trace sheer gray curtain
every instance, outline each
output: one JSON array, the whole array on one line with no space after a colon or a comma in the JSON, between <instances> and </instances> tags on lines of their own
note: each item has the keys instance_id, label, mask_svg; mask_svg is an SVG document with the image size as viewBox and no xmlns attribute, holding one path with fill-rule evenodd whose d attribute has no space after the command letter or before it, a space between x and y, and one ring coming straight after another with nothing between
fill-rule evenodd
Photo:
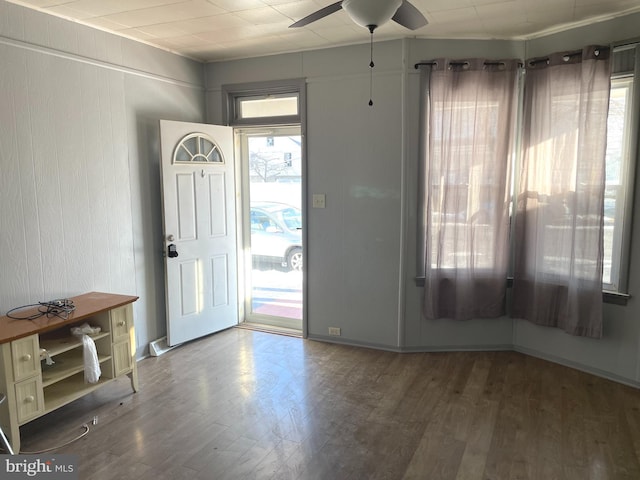
<instances>
[{"instance_id":1,"label":"sheer gray curtain","mask_svg":"<svg viewBox=\"0 0 640 480\"><path fill-rule=\"evenodd\" d=\"M512 315L541 325L558 327L573 335L602 337L602 323L603 220L607 116L610 86L609 49L591 47L572 54L554 54L547 58L528 61L524 94L523 159L519 182L515 222L515 258Z\"/></svg>"},{"instance_id":2,"label":"sheer gray curtain","mask_svg":"<svg viewBox=\"0 0 640 480\"><path fill-rule=\"evenodd\" d=\"M426 101L426 129L424 181L425 265L424 316L431 319L440 318L463 319L497 317L504 314L508 260L509 202L510 159L513 153L518 69L518 60L498 62L477 59L461 61L437 59L432 66L423 69Z\"/></svg>"}]
</instances>

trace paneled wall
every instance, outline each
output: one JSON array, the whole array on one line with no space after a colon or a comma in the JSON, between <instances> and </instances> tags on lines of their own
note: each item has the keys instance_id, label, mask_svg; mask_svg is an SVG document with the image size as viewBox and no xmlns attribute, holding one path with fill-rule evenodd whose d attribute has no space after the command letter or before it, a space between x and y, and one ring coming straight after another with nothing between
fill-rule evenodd
<instances>
[{"instance_id":1,"label":"paneled wall","mask_svg":"<svg viewBox=\"0 0 640 480\"><path fill-rule=\"evenodd\" d=\"M3 67L0 77L0 113L3 127L0 131L1 178L0 241L0 263L2 270L0 300L3 310L34 301L57 298L92 289L135 293L131 222L131 201L124 92L124 74L66 57L53 56L47 50L23 48L27 45L0 43L0 62Z\"/></svg>"},{"instance_id":2,"label":"paneled wall","mask_svg":"<svg viewBox=\"0 0 640 480\"><path fill-rule=\"evenodd\" d=\"M308 188L307 202L308 228L307 259L307 308L308 333L311 338L328 338L328 327L341 327L341 341L396 349L398 345L399 313L401 302L403 167L404 90L403 41L375 43L375 68L373 78L373 107L369 107L369 45L362 45L211 64L207 66L207 118L213 122L221 121L221 85L304 77L307 82L307 134L305 138ZM311 209L309 199L313 193L325 193L326 209ZM368 39L364 30L363 40Z\"/></svg>"},{"instance_id":3,"label":"paneled wall","mask_svg":"<svg viewBox=\"0 0 640 480\"><path fill-rule=\"evenodd\" d=\"M165 334L158 149L158 119L164 118L202 122L204 115L203 67L199 63L81 25L0 1L0 313L24 304L76 295L90 290L139 295L135 308L138 351L142 353L150 341Z\"/></svg>"}]
</instances>

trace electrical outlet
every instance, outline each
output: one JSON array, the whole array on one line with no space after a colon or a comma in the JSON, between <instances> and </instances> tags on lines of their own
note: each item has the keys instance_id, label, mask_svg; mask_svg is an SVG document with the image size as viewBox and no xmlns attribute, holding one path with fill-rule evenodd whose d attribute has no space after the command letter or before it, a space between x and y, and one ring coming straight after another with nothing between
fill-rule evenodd
<instances>
[{"instance_id":1,"label":"electrical outlet","mask_svg":"<svg viewBox=\"0 0 640 480\"><path fill-rule=\"evenodd\" d=\"M329 335L336 336L340 336L341 334L341 329L338 327L329 327L328 330Z\"/></svg>"}]
</instances>

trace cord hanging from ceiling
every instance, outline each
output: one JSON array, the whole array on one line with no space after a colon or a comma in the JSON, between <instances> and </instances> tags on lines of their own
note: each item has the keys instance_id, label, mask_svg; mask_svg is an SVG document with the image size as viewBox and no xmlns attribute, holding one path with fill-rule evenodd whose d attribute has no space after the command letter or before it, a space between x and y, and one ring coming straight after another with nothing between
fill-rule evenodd
<instances>
[{"instance_id":1,"label":"cord hanging from ceiling","mask_svg":"<svg viewBox=\"0 0 640 480\"><path fill-rule=\"evenodd\" d=\"M370 32L370 61L369 65L370 69L370 99L368 105L373 106L372 94L373 92L373 78L372 80L373 69L375 65L373 59L373 34L376 27L375 25L368 25L367 29L368 28Z\"/></svg>"}]
</instances>

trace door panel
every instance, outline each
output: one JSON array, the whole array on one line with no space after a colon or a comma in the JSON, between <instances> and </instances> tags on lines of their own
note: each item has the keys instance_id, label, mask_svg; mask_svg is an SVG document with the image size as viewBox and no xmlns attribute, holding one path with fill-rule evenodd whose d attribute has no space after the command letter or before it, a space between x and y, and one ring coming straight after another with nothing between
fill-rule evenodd
<instances>
[{"instance_id":1,"label":"door panel","mask_svg":"<svg viewBox=\"0 0 640 480\"><path fill-rule=\"evenodd\" d=\"M229 127L167 121L161 123L162 183L167 315L167 343L173 346L238 324L234 171L233 148L233 130Z\"/></svg>"},{"instance_id":2,"label":"door panel","mask_svg":"<svg viewBox=\"0 0 640 480\"><path fill-rule=\"evenodd\" d=\"M226 215L225 194L225 176L222 174L209 175L209 210L211 215L210 224L210 236L213 237L225 236L227 220Z\"/></svg>"},{"instance_id":3,"label":"door panel","mask_svg":"<svg viewBox=\"0 0 640 480\"><path fill-rule=\"evenodd\" d=\"M211 258L213 280L212 278L213 288L212 299L214 308L229 304L229 295L230 297L229 286L227 283L228 275L228 255L218 255Z\"/></svg>"},{"instance_id":4,"label":"door panel","mask_svg":"<svg viewBox=\"0 0 640 480\"><path fill-rule=\"evenodd\" d=\"M177 200L178 212L178 231L180 240L192 240L196 239L195 194L194 175L192 174L180 174L176 175Z\"/></svg>"},{"instance_id":5,"label":"door panel","mask_svg":"<svg viewBox=\"0 0 640 480\"><path fill-rule=\"evenodd\" d=\"M198 284L197 265L195 260L192 259L184 262L179 262L180 268L180 292L181 306L180 310L183 317L196 314L198 310L198 305L197 292L199 291Z\"/></svg>"}]
</instances>

